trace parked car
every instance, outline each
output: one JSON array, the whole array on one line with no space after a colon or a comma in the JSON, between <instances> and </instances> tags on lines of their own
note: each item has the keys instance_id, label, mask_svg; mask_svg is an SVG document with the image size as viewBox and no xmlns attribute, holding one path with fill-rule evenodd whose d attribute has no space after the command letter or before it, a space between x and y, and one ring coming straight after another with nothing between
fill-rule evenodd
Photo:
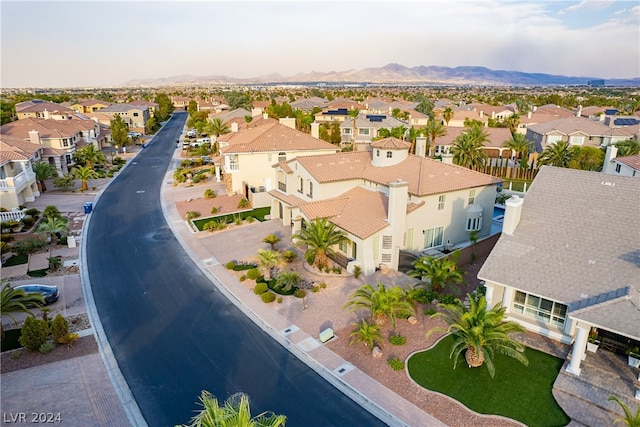
<instances>
[{"instance_id":1,"label":"parked car","mask_svg":"<svg viewBox=\"0 0 640 427\"><path fill-rule=\"evenodd\" d=\"M23 285L15 286L14 289L19 289L23 290L27 293L38 293L42 295L45 301L45 305L54 303L58 300L59 296L59 292L58 287L54 285L34 284L27 284Z\"/></svg>"},{"instance_id":2,"label":"parked car","mask_svg":"<svg viewBox=\"0 0 640 427\"><path fill-rule=\"evenodd\" d=\"M142 134L138 132L128 132L127 135L130 138L135 139L133 138L138 138L142 136Z\"/></svg>"},{"instance_id":3,"label":"parked car","mask_svg":"<svg viewBox=\"0 0 640 427\"><path fill-rule=\"evenodd\" d=\"M210 138L206 137L208 138L199 138L194 142L191 143L191 146L194 147L198 147L204 144L210 144L211 142Z\"/></svg>"},{"instance_id":4,"label":"parked car","mask_svg":"<svg viewBox=\"0 0 640 427\"><path fill-rule=\"evenodd\" d=\"M197 131L195 130L189 130L187 133L187 137L194 138L197 136Z\"/></svg>"}]
</instances>

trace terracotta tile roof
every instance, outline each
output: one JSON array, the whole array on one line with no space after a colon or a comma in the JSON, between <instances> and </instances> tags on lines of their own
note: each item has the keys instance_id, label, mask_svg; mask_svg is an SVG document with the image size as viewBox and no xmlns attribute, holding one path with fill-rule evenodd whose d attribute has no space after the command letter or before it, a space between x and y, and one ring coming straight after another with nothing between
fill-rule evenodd
<instances>
[{"instance_id":1,"label":"terracotta tile roof","mask_svg":"<svg viewBox=\"0 0 640 427\"><path fill-rule=\"evenodd\" d=\"M0 133L25 139L29 139L29 131L34 130L39 132L41 138L68 138L75 135L78 131L92 129L95 124L91 119L86 121L80 120L59 120L32 118L26 118L3 125L0 129Z\"/></svg>"},{"instance_id":2,"label":"terracotta tile roof","mask_svg":"<svg viewBox=\"0 0 640 427\"><path fill-rule=\"evenodd\" d=\"M615 158L615 160L632 168L636 170L640 170L640 155L634 155L630 156L620 157Z\"/></svg>"},{"instance_id":3,"label":"terracotta tile roof","mask_svg":"<svg viewBox=\"0 0 640 427\"><path fill-rule=\"evenodd\" d=\"M548 104L536 108L533 114L540 113L547 114L555 116L557 118L562 118L575 117L575 114L570 110L563 107L558 106L554 104Z\"/></svg>"},{"instance_id":4,"label":"terracotta tile roof","mask_svg":"<svg viewBox=\"0 0 640 427\"><path fill-rule=\"evenodd\" d=\"M285 173L289 174L293 173L293 170L291 169L286 161L282 161L278 163L277 166L280 166Z\"/></svg>"},{"instance_id":5,"label":"terracotta tile roof","mask_svg":"<svg viewBox=\"0 0 640 427\"><path fill-rule=\"evenodd\" d=\"M267 193L275 198L284 202L292 207L296 207L306 202L294 195L287 195L277 190L272 190Z\"/></svg>"},{"instance_id":6,"label":"terracotta tile roof","mask_svg":"<svg viewBox=\"0 0 640 427\"><path fill-rule=\"evenodd\" d=\"M386 185L395 180L400 179L409 182L409 193L418 196L424 196L432 194L440 194L457 190L501 183L500 179L478 172L455 165L446 164L432 159L411 155L405 160L395 165L380 167L371 165L371 152L361 151L299 157L288 162L298 161L319 183L363 179Z\"/></svg>"},{"instance_id":7,"label":"terracotta tile roof","mask_svg":"<svg viewBox=\"0 0 640 427\"><path fill-rule=\"evenodd\" d=\"M392 137L388 137L390 138L386 138L372 142L371 146L375 148L388 149L410 149L411 144L402 140Z\"/></svg>"},{"instance_id":8,"label":"terracotta tile roof","mask_svg":"<svg viewBox=\"0 0 640 427\"><path fill-rule=\"evenodd\" d=\"M23 139L9 136L2 134L0 137L0 163L4 164L9 161L18 160L28 160L34 157L38 151L42 148L42 146L34 144Z\"/></svg>"},{"instance_id":9,"label":"terracotta tile roof","mask_svg":"<svg viewBox=\"0 0 640 427\"><path fill-rule=\"evenodd\" d=\"M545 135L554 132L566 135L571 135L581 133L591 136L615 136L613 135L633 137L633 135L628 133L621 129L617 128L612 128L601 123L587 118L574 116L566 118L560 119L549 122L534 124L527 128L539 134Z\"/></svg>"},{"instance_id":10,"label":"terracotta tile roof","mask_svg":"<svg viewBox=\"0 0 640 427\"><path fill-rule=\"evenodd\" d=\"M226 135L220 138L221 140L229 143L229 146L222 148L221 151L225 154L255 152L279 152L313 150L325 150L338 151L337 147L324 141L314 138L303 132L285 126L274 121L261 126L254 127L235 133Z\"/></svg>"},{"instance_id":11,"label":"terracotta tile roof","mask_svg":"<svg viewBox=\"0 0 640 427\"><path fill-rule=\"evenodd\" d=\"M63 106L59 104L47 101L35 102L31 102L36 100L32 100L21 103L15 105L16 113L35 112L44 112L45 110L52 113L55 112L74 112L69 108Z\"/></svg>"}]
</instances>

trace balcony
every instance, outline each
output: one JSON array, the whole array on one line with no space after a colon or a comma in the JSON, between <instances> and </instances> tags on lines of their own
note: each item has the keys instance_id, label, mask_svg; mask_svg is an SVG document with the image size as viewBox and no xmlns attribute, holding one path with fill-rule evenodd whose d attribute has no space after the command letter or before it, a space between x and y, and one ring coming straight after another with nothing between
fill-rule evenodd
<instances>
[{"instance_id":1,"label":"balcony","mask_svg":"<svg viewBox=\"0 0 640 427\"><path fill-rule=\"evenodd\" d=\"M8 177L4 179L0 179L0 190L8 191L7 190L19 191L28 185L29 181L35 180L35 174L32 172L23 171L16 175L12 177Z\"/></svg>"}]
</instances>

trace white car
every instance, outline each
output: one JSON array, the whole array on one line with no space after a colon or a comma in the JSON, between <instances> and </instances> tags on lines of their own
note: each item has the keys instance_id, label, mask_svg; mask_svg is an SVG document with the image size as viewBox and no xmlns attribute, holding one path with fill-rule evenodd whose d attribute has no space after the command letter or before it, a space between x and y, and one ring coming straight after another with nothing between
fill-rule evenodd
<instances>
[{"instance_id":1,"label":"white car","mask_svg":"<svg viewBox=\"0 0 640 427\"><path fill-rule=\"evenodd\" d=\"M197 136L197 134L196 130L189 130L186 135L188 135L186 136L192 138Z\"/></svg>"},{"instance_id":2,"label":"white car","mask_svg":"<svg viewBox=\"0 0 640 427\"><path fill-rule=\"evenodd\" d=\"M135 139L133 138L138 138L142 136L142 134L138 132L128 132L127 136L130 138Z\"/></svg>"}]
</instances>

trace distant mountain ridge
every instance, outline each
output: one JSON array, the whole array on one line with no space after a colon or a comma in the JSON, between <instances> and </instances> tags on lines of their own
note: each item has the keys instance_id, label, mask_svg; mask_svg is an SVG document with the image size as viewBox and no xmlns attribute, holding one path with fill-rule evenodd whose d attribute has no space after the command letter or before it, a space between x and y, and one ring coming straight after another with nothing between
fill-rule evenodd
<instances>
[{"instance_id":1,"label":"distant mountain ridge","mask_svg":"<svg viewBox=\"0 0 640 427\"><path fill-rule=\"evenodd\" d=\"M640 86L640 77L629 79L603 79L598 77L553 75L541 73L528 73L516 71L494 70L479 66L459 66L454 68L441 66L425 66L407 67L394 62L381 67L373 67L357 70L300 73L288 77L276 73L250 78L243 79L217 75L211 76L202 76L184 75L154 79L138 79L127 82L122 86L139 86L193 84L203 85L210 84L265 84L288 83L318 83L399 84L432 85L481 85L504 86L542 86L565 85L585 85L592 80L603 80L607 86Z\"/></svg>"}]
</instances>

